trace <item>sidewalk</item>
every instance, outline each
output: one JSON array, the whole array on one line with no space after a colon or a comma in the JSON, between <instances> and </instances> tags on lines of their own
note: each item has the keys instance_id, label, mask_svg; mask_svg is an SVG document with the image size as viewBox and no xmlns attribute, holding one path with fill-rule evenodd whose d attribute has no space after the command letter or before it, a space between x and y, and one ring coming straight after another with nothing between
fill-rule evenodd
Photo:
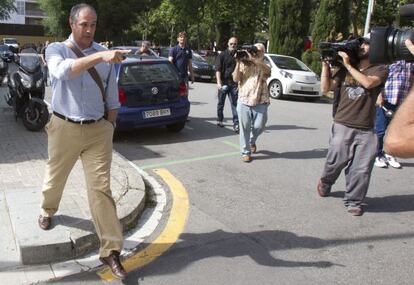
<instances>
[{"instance_id":1,"label":"sidewalk","mask_svg":"<svg viewBox=\"0 0 414 285\"><path fill-rule=\"evenodd\" d=\"M47 155L47 137L45 132L31 132L25 129L20 118L16 123L11 107L7 106L3 96L4 88L0 88L0 234L1 247L0 272L4 272L13 267L30 264L42 264L71 259L84 255L98 248L99 244L90 216L86 193L85 181L81 163L78 161L69 177L59 209L53 221L53 228L48 231L43 231L38 227L37 220L40 211L41 189ZM125 231L132 228L136 225L138 218L144 209L145 199L145 186L141 176L125 159L114 151L111 174L111 187L117 206L118 216L121 220Z\"/></svg>"}]
</instances>

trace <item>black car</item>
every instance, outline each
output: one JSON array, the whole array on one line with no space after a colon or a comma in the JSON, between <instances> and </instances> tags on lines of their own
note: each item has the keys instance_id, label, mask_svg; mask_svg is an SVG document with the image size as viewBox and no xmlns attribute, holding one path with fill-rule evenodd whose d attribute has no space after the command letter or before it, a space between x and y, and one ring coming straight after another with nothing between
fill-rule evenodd
<instances>
[{"instance_id":1,"label":"black car","mask_svg":"<svg viewBox=\"0 0 414 285\"><path fill-rule=\"evenodd\" d=\"M202 56L195 52L192 52L192 65L194 73L195 80L202 80L213 81L215 78L215 66L211 64L208 63ZM169 50L172 48L166 47L162 47L164 48L160 48L160 56L168 58L169 54Z\"/></svg>"},{"instance_id":2,"label":"black car","mask_svg":"<svg viewBox=\"0 0 414 285\"><path fill-rule=\"evenodd\" d=\"M202 80L213 81L215 78L215 66L211 64L208 63L202 56L197 53L193 52L192 61L192 65L194 73L194 76L196 80Z\"/></svg>"},{"instance_id":3,"label":"black car","mask_svg":"<svg viewBox=\"0 0 414 285\"><path fill-rule=\"evenodd\" d=\"M14 54L10 49L8 45L0 44L0 55L3 60L7 62L10 62L14 60Z\"/></svg>"}]
</instances>

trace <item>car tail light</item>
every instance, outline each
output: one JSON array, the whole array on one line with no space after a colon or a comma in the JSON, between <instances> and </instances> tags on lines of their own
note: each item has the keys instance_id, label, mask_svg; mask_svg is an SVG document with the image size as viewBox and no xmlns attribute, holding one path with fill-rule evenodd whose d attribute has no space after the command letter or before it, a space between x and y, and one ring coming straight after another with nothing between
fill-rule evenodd
<instances>
[{"instance_id":1,"label":"car tail light","mask_svg":"<svg viewBox=\"0 0 414 285\"><path fill-rule=\"evenodd\" d=\"M123 88L119 88L118 97L119 95L119 101L121 105L124 105L126 101L126 93L124 89Z\"/></svg>"},{"instance_id":2,"label":"car tail light","mask_svg":"<svg viewBox=\"0 0 414 285\"><path fill-rule=\"evenodd\" d=\"M179 91L180 96L187 96L188 94L188 92L187 87L185 83L180 83L179 90Z\"/></svg>"}]
</instances>

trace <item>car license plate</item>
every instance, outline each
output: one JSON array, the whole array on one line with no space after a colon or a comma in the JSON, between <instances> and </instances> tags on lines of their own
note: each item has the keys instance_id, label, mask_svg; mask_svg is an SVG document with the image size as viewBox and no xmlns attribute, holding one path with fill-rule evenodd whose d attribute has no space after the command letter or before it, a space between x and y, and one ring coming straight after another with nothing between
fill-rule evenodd
<instances>
[{"instance_id":1,"label":"car license plate","mask_svg":"<svg viewBox=\"0 0 414 285\"><path fill-rule=\"evenodd\" d=\"M166 109L161 109L146 111L143 112L144 118L145 119L147 119L157 117L167 116L171 115L171 113L170 108L164 108Z\"/></svg>"},{"instance_id":2,"label":"car license plate","mask_svg":"<svg viewBox=\"0 0 414 285\"><path fill-rule=\"evenodd\" d=\"M205 75L204 75L199 76L203 79L211 79L211 76Z\"/></svg>"},{"instance_id":3,"label":"car license plate","mask_svg":"<svg viewBox=\"0 0 414 285\"><path fill-rule=\"evenodd\" d=\"M301 90L304 91L313 91L313 88L311 87L303 87L302 85Z\"/></svg>"}]
</instances>

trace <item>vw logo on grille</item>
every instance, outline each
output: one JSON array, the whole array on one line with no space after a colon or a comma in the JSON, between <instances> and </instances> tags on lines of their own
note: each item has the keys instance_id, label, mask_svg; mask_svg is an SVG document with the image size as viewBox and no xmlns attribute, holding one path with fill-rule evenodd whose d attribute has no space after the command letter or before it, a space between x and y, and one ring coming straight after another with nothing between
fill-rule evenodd
<instances>
[{"instance_id":1,"label":"vw logo on grille","mask_svg":"<svg viewBox=\"0 0 414 285\"><path fill-rule=\"evenodd\" d=\"M151 92L154 96L155 95L159 93L159 91L157 87L153 87L151 90Z\"/></svg>"}]
</instances>

